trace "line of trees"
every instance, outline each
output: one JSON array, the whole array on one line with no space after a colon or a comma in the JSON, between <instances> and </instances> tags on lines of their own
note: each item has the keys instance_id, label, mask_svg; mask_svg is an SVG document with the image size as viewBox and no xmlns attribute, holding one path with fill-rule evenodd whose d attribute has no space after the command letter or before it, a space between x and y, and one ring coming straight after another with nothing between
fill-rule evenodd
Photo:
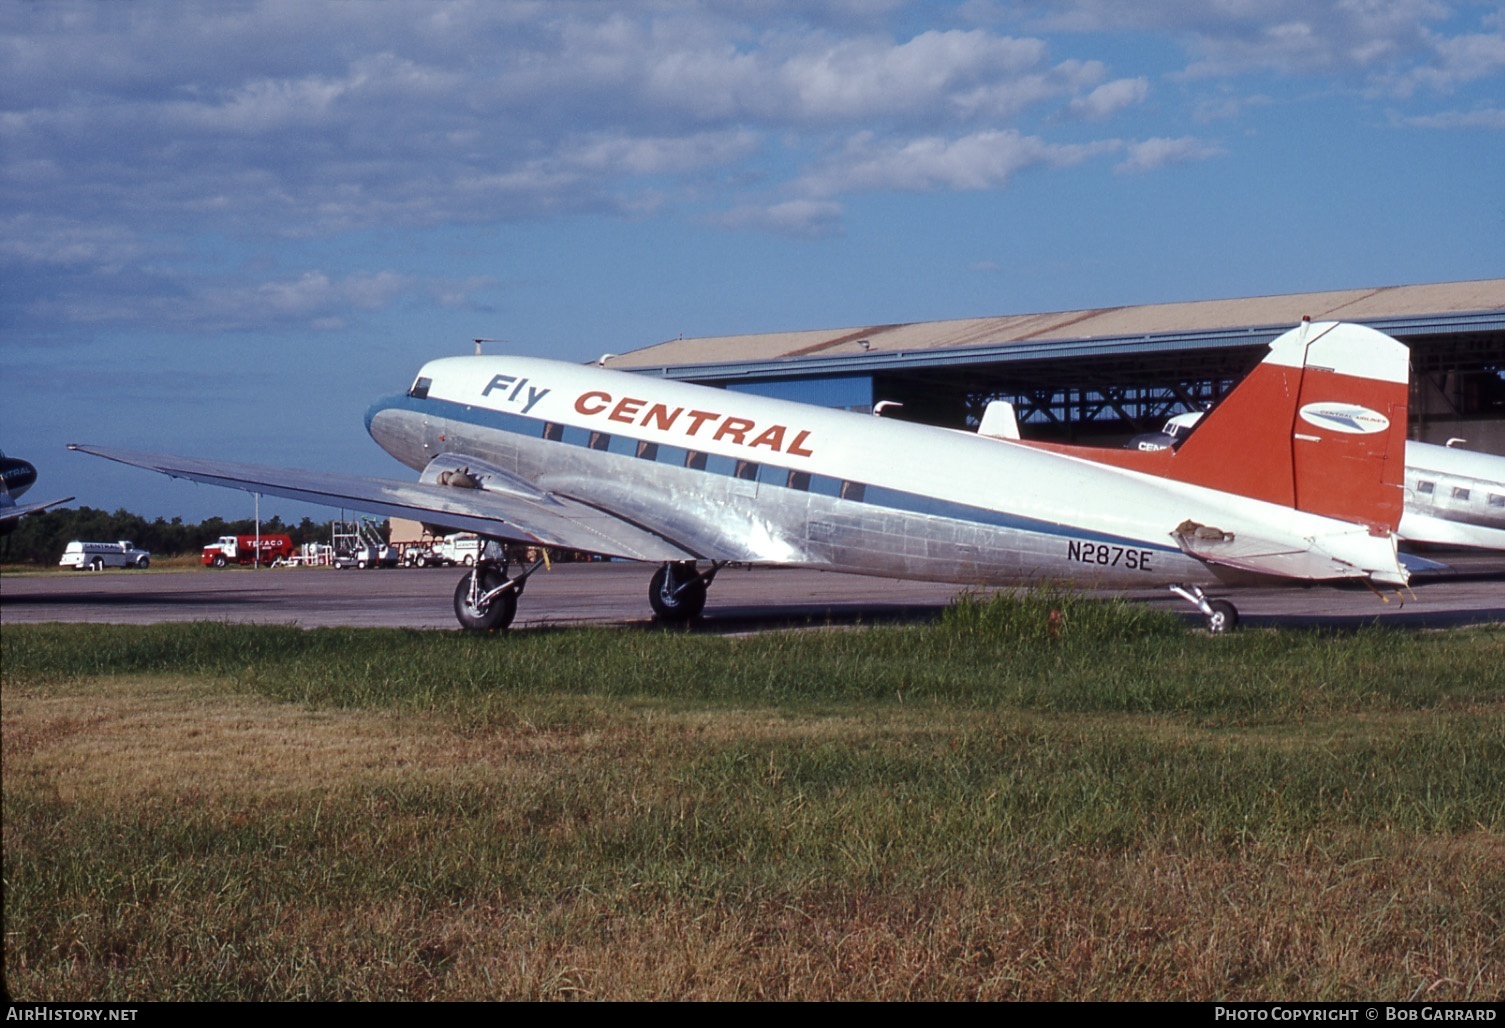
<instances>
[{"instance_id":1,"label":"line of trees","mask_svg":"<svg viewBox=\"0 0 1505 1028\"><path fill-rule=\"evenodd\" d=\"M150 520L121 508L112 513L89 507L54 509L20 518L11 534L0 540L0 561L16 564L56 565L69 540L106 541L129 540L158 557L197 552L223 535L255 533L257 523L252 519L228 521L215 516L198 523L184 523L180 517ZM289 534L296 543L329 541L332 522L316 522L306 517L296 526L287 525L275 516L261 521L261 534Z\"/></svg>"}]
</instances>

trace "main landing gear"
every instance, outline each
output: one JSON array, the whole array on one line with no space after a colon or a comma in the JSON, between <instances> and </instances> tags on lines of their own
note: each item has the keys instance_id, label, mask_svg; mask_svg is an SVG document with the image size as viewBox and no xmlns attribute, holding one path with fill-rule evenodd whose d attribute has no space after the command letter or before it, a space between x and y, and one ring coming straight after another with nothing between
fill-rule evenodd
<instances>
[{"instance_id":1,"label":"main landing gear","mask_svg":"<svg viewBox=\"0 0 1505 1028\"><path fill-rule=\"evenodd\" d=\"M547 562L543 556L524 568L525 561L518 561L519 572L510 574L514 561L507 547L493 544L485 546L484 555L458 582L454 594L454 609L461 626L469 631L488 632L506 629L515 617L518 600L529 577ZM725 562L713 562L709 570L701 573L694 561L668 562L655 571L650 584L649 599L657 618L667 624L684 624L698 617L704 609L708 588Z\"/></svg>"},{"instance_id":2,"label":"main landing gear","mask_svg":"<svg viewBox=\"0 0 1505 1028\"><path fill-rule=\"evenodd\" d=\"M1225 599L1208 600L1201 588L1194 586L1188 589L1179 585L1172 585L1169 590L1196 606L1205 618L1206 626L1210 634L1222 634L1234 630L1239 622L1239 615L1234 605Z\"/></svg>"},{"instance_id":3,"label":"main landing gear","mask_svg":"<svg viewBox=\"0 0 1505 1028\"><path fill-rule=\"evenodd\" d=\"M693 561L666 563L655 572L650 582L649 600L657 618L666 624L685 624L701 615L705 605L709 586L724 563L713 563L709 572L701 573Z\"/></svg>"},{"instance_id":4,"label":"main landing gear","mask_svg":"<svg viewBox=\"0 0 1505 1028\"><path fill-rule=\"evenodd\" d=\"M457 618L463 628L473 631L488 632L507 628L515 616L518 599L529 577L546 563L542 556L530 566L509 577L512 562L503 547L501 559L483 557L459 580L454 595L454 607Z\"/></svg>"}]
</instances>

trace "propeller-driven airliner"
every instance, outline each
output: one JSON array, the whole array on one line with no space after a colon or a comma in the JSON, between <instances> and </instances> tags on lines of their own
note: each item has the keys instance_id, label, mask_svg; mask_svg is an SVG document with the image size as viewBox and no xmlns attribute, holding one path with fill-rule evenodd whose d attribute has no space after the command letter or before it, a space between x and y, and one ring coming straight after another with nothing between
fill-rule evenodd
<instances>
[{"instance_id":1,"label":"propeller-driven airliner","mask_svg":"<svg viewBox=\"0 0 1505 1028\"><path fill-rule=\"evenodd\" d=\"M488 538L483 557L455 587L454 610L464 628L489 631L509 625L527 581L545 562L514 561L515 545L583 551L655 564L648 597L660 620L685 621L700 615L716 573L728 564L776 565L974 585L1061 583L1124 589L1167 587L1196 606L1214 632L1233 627L1238 611L1205 590L1240 581L1407 583L1396 539L1402 510L1409 353L1402 344L1365 326L1306 322L1275 340L1263 362L1176 449L1107 462L1029 444L570 363L512 356L447 357L425 363L406 392L378 400L366 413L367 430L383 449L419 474L416 482L264 467L74 444L74 449L190 480L415 520Z\"/></svg>"}]
</instances>

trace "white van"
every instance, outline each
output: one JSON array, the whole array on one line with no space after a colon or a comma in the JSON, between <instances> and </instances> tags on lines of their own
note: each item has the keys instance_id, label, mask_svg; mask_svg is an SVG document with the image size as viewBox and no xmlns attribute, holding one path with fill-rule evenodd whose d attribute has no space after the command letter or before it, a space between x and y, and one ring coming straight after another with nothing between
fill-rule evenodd
<instances>
[{"instance_id":1,"label":"white van","mask_svg":"<svg viewBox=\"0 0 1505 1028\"><path fill-rule=\"evenodd\" d=\"M99 571L107 567L148 568L150 561L150 552L136 549L131 541L122 540L114 543L72 541L67 544L59 566Z\"/></svg>"},{"instance_id":2,"label":"white van","mask_svg":"<svg viewBox=\"0 0 1505 1028\"><path fill-rule=\"evenodd\" d=\"M474 534L462 533L444 537L437 542L433 549L436 556L444 562L453 565L473 566L477 562L484 547L484 542Z\"/></svg>"}]
</instances>

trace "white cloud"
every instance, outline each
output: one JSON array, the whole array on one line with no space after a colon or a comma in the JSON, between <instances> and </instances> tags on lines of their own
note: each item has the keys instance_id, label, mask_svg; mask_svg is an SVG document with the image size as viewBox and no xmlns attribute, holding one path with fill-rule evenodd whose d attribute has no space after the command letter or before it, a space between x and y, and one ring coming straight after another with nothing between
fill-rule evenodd
<instances>
[{"instance_id":1,"label":"white cloud","mask_svg":"<svg viewBox=\"0 0 1505 1028\"><path fill-rule=\"evenodd\" d=\"M953 105L953 98L972 96L980 89L1006 88L1006 83L1039 67L1046 52L1042 40L1000 37L981 31L954 31L927 32L897 46L880 37L865 37L793 54L779 66L775 80L799 117L821 120L903 116L907 114L941 113Z\"/></svg>"},{"instance_id":2,"label":"white cloud","mask_svg":"<svg viewBox=\"0 0 1505 1028\"><path fill-rule=\"evenodd\" d=\"M28 213L17 213L0 222L0 257L34 266L84 266L115 267L144 260L151 251L139 236L118 225L83 223L56 217L44 218Z\"/></svg>"},{"instance_id":3,"label":"white cloud","mask_svg":"<svg viewBox=\"0 0 1505 1028\"><path fill-rule=\"evenodd\" d=\"M77 325L204 334L287 328L332 331L347 328L352 314L375 314L417 297L447 307L474 307L476 294L496 285L489 277L475 276L461 280L426 279L391 271L335 273L317 269L292 276L262 280L230 268L200 269L187 262L170 263L159 261L93 267L85 278L56 283L47 295L28 296L20 302L29 319L44 322L58 332Z\"/></svg>"},{"instance_id":4,"label":"white cloud","mask_svg":"<svg viewBox=\"0 0 1505 1028\"><path fill-rule=\"evenodd\" d=\"M1003 188L1015 172L1035 165L1066 166L1118 147L1115 140L1088 144L1057 144L1013 130L989 130L954 138L935 136L895 141L879 139L867 132L850 138L842 152L802 179L800 184L810 195L829 196L852 191L890 190L920 192L948 189L967 191Z\"/></svg>"},{"instance_id":5,"label":"white cloud","mask_svg":"<svg viewBox=\"0 0 1505 1028\"><path fill-rule=\"evenodd\" d=\"M904 181L882 150L906 154L921 165L909 178L933 190L1002 182L1018 163L1058 163L1074 151L1027 138L1013 123L1031 113L1069 108L1079 119L1103 118L1144 98L1146 78L1109 79L1108 67L1094 59L1051 60L1046 40L976 28L935 28L902 37L884 31L893 14L841 0L821 6L521 3L306 4L289 0L190 8L144 1L134 5L12 7L0 20L0 206L83 225L109 225L126 234L218 233L251 244L367 229L485 223L574 212L612 212L633 217L710 208L778 210L778 203L749 203L739 192L753 182L766 195L809 198L811 174L797 170L859 131L873 134L872 153L816 174L828 197L839 181ZM785 208L770 226L801 224L796 208Z\"/></svg>"},{"instance_id":6,"label":"white cloud","mask_svg":"<svg viewBox=\"0 0 1505 1028\"><path fill-rule=\"evenodd\" d=\"M1505 130L1505 109L1497 107L1485 107L1466 111L1450 111L1427 115L1399 119L1401 124L1415 127L1450 130L1455 129L1472 129Z\"/></svg>"},{"instance_id":7,"label":"white cloud","mask_svg":"<svg viewBox=\"0 0 1505 1028\"><path fill-rule=\"evenodd\" d=\"M761 26L696 7L620 4L601 18L598 5L303 4L269 3L183 10L152 4L74 8L66 19L50 8L12 19L0 53L15 59L0 69L0 144L6 154L0 201L62 216L149 220L158 228L188 212L217 218L235 235L282 236L380 226L486 221L553 211L641 209L643 177L768 174L778 148L794 154L856 124L894 132L1011 117L1042 101L1072 99L1100 84L1106 70L1098 62L1069 60L1048 66L1044 41L975 30L933 30L903 40L870 31L842 34L795 19ZM851 14L828 7L834 25Z\"/></svg>"},{"instance_id":8,"label":"white cloud","mask_svg":"<svg viewBox=\"0 0 1505 1028\"><path fill-rule=\"evenodd\" d=\"M1213 95L1204 97L1196 102L1192 114L1193 120L1203 123L1216 121L1237 119L1247 111L1257 108L1266 107L1275 102L1272 97L1262 94L1249 94L1237 93L1225 86Z\"/></svg>"},{"instance_id":9,"label":"white cloud","mask_svg":"<svg viewBox=\"0 0 1505 1028\"><path fill-rule=\"evenodd\" d=\"M1143 103L1149 93L1149 80L1143 76L1131 79L1119 79L1103 84L1084 97L1075 98L1067 106L1067 114L1074 118L1093 121L1104 120L1128 107Z\"/></svg>"},{"instance_id":10,"label":"white cloud","mask_svg":"<svg viewBox=\"0 0 1505 1028\"><path fill-rule=\"evenodd\" d=\"M277 315L307 318L334 307L374 310L386 306L398 295L410 288L411 283L403 276L391 272L357 273L340 280L331 279L324 271L308 271L295 279L263 283L255 292L255 298Z\"/></svg>"},{"instance_id":11,"label":"white cloud","mask_svg":"<svg viewBox=\"0 0 1505 1028\"><path fill-rule=\"evenodd\" d=\"M1505 73L1505 31L1488 34L1469 34L1449 38L1439 37L1433 43L1435 56L1432 61L1389 80L1388 92L1400 96L1410 96L1415 90L1422 89L1445 94L1465 84Z\"/></svg>"},{"instance_id":12,"label":"white cloud","mask_svg":"<svg viewBox=\"0 0 1505 1028\"><path fill-rule=\"evenodd\" d=\"M632 137L619 134L597 135L584 139L567 141L561 146L560 165L589 171L622 173L646 176L681 174L734 164L755 154L763 141L757 133L745 130L699 133L678 137Z\"/></svg>"},{"instance_id":13,"label":"white cloud","mask_svg":"<svg viewBox=\"0 0 1505 1028\"><path fill-rule=\"evenodd\" d=\"M0 243L8 281L66 266L70 281L23 303L54 317L204 326L219 302L224 324L250 324L255 300L271 320L327 325L405 296L436 297L419 275L403 281L334 269L226 291L234 273L189 257L220 246L261 255L272 266L321 266L323 256L283 263L275 248L356 233L496 224L584 212L631 218L668 217L807 238L839 234L848 193L1000 190L1025 168L1060 168L1126 149L1119 139L1095 139L1091 126L1168 95L1144 68L1117 69L1074 40L1047 39L1026 25L1002 28L963 6L887 7L837 0L823 4L490 2L349 4L270 0L229 5L183 5L145 0L127 5L16 5L0 8L0 216L12 230ZM1273 0L1274 21L1243 0L1206 5L1150 0L1144 5L1062 0L1035 8L1086 27L1123 24L1178 37L1197 60L1266 67L1331 45L1335 27L1373 24L1351 40L1377 66L1430 8L1378 0L1350 13ZM1122 171L1215 155L1206 143L1153 138L1126 152ZM1493 66L1487 42L1436 42L1455 78ZM183 298L180 307L154 305L159 294ZM24 307L10 289L8 310Z\"/></svg>"},{"instance_id":14,"label":"white cloud","mask_svg":"<svg viewBox=\"0 0 1505 1028\"><path fill-rule=\"evenodd\" d=\"M1314 99L1401 102L1407 110L1371 114L1392 124L1464 127L1489 119L1435 109L1439 97L1460 95L1477 109L1494 105L1505 77L1505 9L1496 2L1457 2L1453 0L1255 0L1038 0L1030 5L968 0L967 9L978 24L1044 34L1060 47L1075 33L1092 38L1150 38L1178 46L1184 62L1179 69L1164 69L1163 78L1188 96L1194 121L1230 120L1272 103L1292 104L1294 112L1309 108ZM1063 113L1078 118L1091 109L1090 95L1074 97Z\"/></svg>"},{"instance_id":15,"label":"white cloud","mask_svg":"<svg viewBox=\"0 0 1505 1028\"><path fill-rule=\"evenodd\" d=\"M1440 0L1172 0L1140 0L1134 4L1110 0L1043 0L1023 21L1035 30L1101 33L1136 31L1168 35L1182 46L1189 59L1183 75L1191 80L1273 73L1293 77L1329 75L1361 82L1389 95L1407 95L1416 89L1444 90L1500 72L1505 41L1501 31L1505 15L1488 5L1457 6ZM990 21L1010 20L995 10Z\"/></svg>"},{"instance_id":16,"label":"white cloud","mask_svg":"<svg viewBox=\"0 0 1505 1028\"><path fill-rule=\"evenodd\" d=\"M796 238L823 238L840 233L840 221L843 209L839 203L827 200L797 199L763 206L745 205L712 217L711 222L729 228L765 231Z\"/></svg>"},{"instance_id":17,"label":"white cloud","mask_svg":"<svg viewBox=\"0 0 1505 1028\"><path fill-rule=\"evenodd\" d=\"M1139 173L1151 171L1168 165L1203 160L1222 155L1227 152L1220 147L1190 137L1174 138L1151 138L1129 145L1127 157L1115 167L1115 171L1121 173Z\"/></svg>"}]
</instances>

